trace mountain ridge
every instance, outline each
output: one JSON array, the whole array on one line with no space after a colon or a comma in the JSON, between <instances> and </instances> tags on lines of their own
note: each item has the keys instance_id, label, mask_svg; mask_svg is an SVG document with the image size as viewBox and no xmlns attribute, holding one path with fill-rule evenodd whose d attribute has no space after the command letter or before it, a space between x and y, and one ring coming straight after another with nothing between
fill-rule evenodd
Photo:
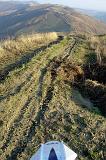
<instances>
[{"instance_id":1,"label":"mountain ridge","mask_svg":"<svg viewBox=\"0 0 106 160\"><path fill-rule=\"evenodd\" d=\"M93 34L105 34L106 32L106 24L103 23L89 16L81 14L77 12L73 9L68 7L59 5L43 4L35 4L34 6L32 5L24 5L24 7L21 6L21 9L20 6L17 10L10 13L8 13L5 15L2 14L0 17L0 33L1 37L7 35L7 36L16 35L23 33L40 32L54 32L52 31L59 32L83 32Z\"/></svg>"}]
</instances>

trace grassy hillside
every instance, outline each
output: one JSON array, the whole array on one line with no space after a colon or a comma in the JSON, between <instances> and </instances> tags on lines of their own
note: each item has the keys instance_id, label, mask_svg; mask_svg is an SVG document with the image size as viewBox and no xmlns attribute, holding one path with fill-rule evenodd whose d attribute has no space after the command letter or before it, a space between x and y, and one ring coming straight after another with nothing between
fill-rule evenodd
<instances>
[{"instance_id":1,"label":"grassy hillside","mask_svg":"<svg viewBox=\"0 0 106 160\"><path fill-rule=\"evenodd\" d=\"M99 75L104 73L95 71L95 65L102 68L105 67L105 61L98 59L98 53L102 57L106 55L103 52L102 56L96 48L100 48L98 40L104 45L106 38L105 36L97 37L91 37L83 35L72 35L61 38L56 41L56 37L53 39L54 43L46 44L44 39L44 45L47 46L37 50L37 54L33 55L28 61L23 61L22 65L18 64L13 69L6 73L4 79L1 79L0 90L0 159L7 160L26 160L30 158L35 151L39 148L40 144L50 140L58 140L63 141L78 154L78 160L105 160L105 128L106 124L105 113L105 103L104 106L104 113L101 107L101 103L103 107L103 103L101 101L106 94L105 81L103 83L98 78L95 74ZM34 49L34 47L30 44L30 50L27 54L31 55ZM10 56L9 60L9 64L13 64L13 60ZM92 91L92 87L96 98L94 99L94 95L88 93ZM14 50L12 50L12 56L17 56ZM14 41L12 42L18 44L18 40ZM22 47L23 40L18 50ZM91 73L89 67L93 67ZM95 103L98 97L99 103ZM20 56L24 56L24 52L20 55ZM2 74L5 68L2 68ZM4 59L4 67L6 61ZM14 63L17 63L16 59ZM36 51L36 44L35 49Z\"/></svg>"},{"instance_id":2,"label":"grassy hillside","mask_svg":"<svg viewBox=\"0 0 106 160\"><path fill-rule=\"evenodd\" d=\"M106 24L103 23L93 18L86 15L81 14L77 12L73 9L68 7L56 5L44 4L39 4L37 5L30 5L20 8L19 6L14 12L6 13L6 15L4 11L4 13L0 15L0 37L3 38L7 36L8 36L18 35L23 33L42 32L81 32L95 34L102 34L106 33Z\"/></svg>"}]
</instances>

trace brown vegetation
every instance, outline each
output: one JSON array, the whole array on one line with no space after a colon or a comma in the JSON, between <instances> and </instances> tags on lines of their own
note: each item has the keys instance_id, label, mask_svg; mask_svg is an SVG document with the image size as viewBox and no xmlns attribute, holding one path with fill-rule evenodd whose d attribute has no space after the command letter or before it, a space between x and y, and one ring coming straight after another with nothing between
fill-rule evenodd
<instances>
[{"instance_id":1,"label":"brown vegetation","mask_svg":"<svg viewBox=\"0 0 106 160\"><path fill-rule=\"evenodd\" d=\"M8 65L17 61L23 56L29 55L30 53L34 52L35 49L42 46L46 45L46 46L51 42L57 39L58 37L56 33L54 32L50 33L40 34L34 34L22 36L20 36L16 38L4 40L5 41L0 41L0 70L1 70Z\"/></svg>"},{"instance_id":2,"label":"brown vegetation","mask_svg":"<svg viewBox=\"0 0 106 160\"><path fill-rule=\"evenodd\" d=\"M79 79L80 81L83 80L84 73L80 66L76 66L76 64L73 64L68 61L64 64L63 64L59 70L59 73L63 80L66 81L71 81L69 82L73 84L77 82L76 81L78 82Z\"/></svg>"},{"instance_id":3,"label":"brown vegetation","mask_svg":"<svg viewBox=\"0 0 106 160\"><path fill-rule=\"evenodd\" d=\"M97 58L97 63L100 65L104 63L106 63L106 40L105 36L101 38L96 36L92 36L91 38L90 36L89 45L90 43L90 48L94 50L96 54Z\"/></svg>"},{"instance_id":4,"label":"brown vegetation","mask_svg":"<svg viewBox=\"0 0 106 160\"><path fill-rule=\"evenodd\" d=\"M16 38L10 39L5 40L0 42L0 61L5 60L10 58L14 59L16 56L16 58L21 55L24 54L30 50L34 49L40 46L41 45L48 44L49 42L57 39L57 35L54 31L53 33L48 33L42 34L44 33L40 34L41 33L37 34L26 35L24 36L22 35Z\"/></svg>"}]
</instances>

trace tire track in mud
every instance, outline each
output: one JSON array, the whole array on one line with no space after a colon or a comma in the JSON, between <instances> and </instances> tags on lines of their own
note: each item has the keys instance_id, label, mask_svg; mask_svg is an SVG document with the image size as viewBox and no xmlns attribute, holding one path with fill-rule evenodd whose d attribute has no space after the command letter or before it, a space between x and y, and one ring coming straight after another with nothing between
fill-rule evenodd
<instances>
[{"instance_id":1,"label":"tire track in mud","mask_svg":"<svg viewBox=\"0 0 106 160\"><path fill-rule=\"evenodd\" d=\"M23 106L20 110L20 113L13 122L13 124L8 128L10 128L6 136L7 137L4 144L2 145L1 149L4 150L7 148L9 141L11 141L11 140L13 136L13 134L16 128L19 126L20 122L23 118L25 113L28 108L28 106L33 99L35 99L35 97L34 92L32 97L30 96L28 96L28 98L24 105ZM25 86L26 86L28 90L29 86L30 88L33 83L34 83L34 79L32 80L30 79L32 74L31 74L27 77L27 81L25 82L27 82ZM24 83L23 81L22 85ZM13 96L15 95L10 95ZM26 88L25 89L26 91Z\"/></svg>"},{"instance_id":2,"label":"tire track in mud","mask_svg":"<svg viewBox=\"0 0 106 160\"><path fill-rule=\"evenodd\" d=\"M61 63L59 63L59 64L52 68L51 71L51 83L47 90L47 93L45 99L43 101L42 105L40 105L39 110L36 117L35 118L35 119L30 127L27 135L24 139L23 141L19 141L18 144L18 146L12 150L11 155L9 156L7 156L7 160L13 160L13 159L17 160L17 155L23 153L21 152L25 152L24 151L27 146L28 142L32 140L32 138L35 134L35 131L37 127L39 127L40 124L43 119L44 121L44 116L46 111L48 107L49 102L52 100L54 88L54 82L57 76L57 75L56 71L58 67L59 67ZM55 68L55 72L54 70Z\"/></svg>"},{"instance_id":3,"label":"tire track in mud","mask_svg":"<svg viewBox=\"0 0 106 160\"><path fill-rule=\"evenodd\" d=\"M19 116L15 119L12 126L11 126L9 131L6 137L7 137L5 142L1 148L4 152L8 146L9 142L11 141L15 130L19 125L21 120L22 120L25 113L28 107L28 106L33 98L36 98L34 96L30 98L28 98L28 99L24 106L21 108ZM53 60L49 62L47 66L42 70L45 70L45 72L49 66L50 68L50 64L54 63L52 62L54 59ZM46 73L46 72L45 73L43 76L41 72L41 75L40 80L42 76L42 79ZM48 103L46 101L46 99L44 103ZM51 83L50 87L52 85ZM49 96L48 94L47 97ZM49 90L51 90L50 88ZM49 91L48 92L49 94Z\"/></svg>"},{"instance_id":4,"label":"tire track in mud","mask_svg":"<svg viewBox=\"0 0 106 160\"><path fill-rule=\"evenodd\" d=\"M22 120L27 108L28 108L28 106L30 102L34 97L30 98L32 99L28 99L24 106L22 107L20 111L22 113L20 114L19 115L14 121L12 126L11 126L9 131L8 132L7 136L5 137L7 137L5 141L5 142L1 148L4 152L8 146L9 143L12 139L15 129L16 128L18 127L21 120ZM22 83L22 84L16 87L14 91L9 94L5 95L6 96L1 96L0 99L1 101L11 96L13 96L18 93L19 93L19 92L21 89L25 84L25 82ZM47 69L49 65L50 64L48 64ZM42 79L41 77L40 79ZM28 79L29 81L29 78Z\"/></svg>"},{"instance_id":5,"label":"tire track in mud","mask_svg":"<svg viewBox=\"0 0 106 160\"><path fill-rule=\"evenodd\" d=\"M14 120L13 124L10 129L7 136L6 141L1 148L4 152L5 150L8 146L8 145L11 140L12 139L15 128L16 128L20 125L20 121L23 119L24 113L25 113L27 108L28 108L28 106L33 98L33 97L29 98L28 97L27 101L21 109L20 112L19 116Z\"/></svg>"},{"instance_id":6,"label":"tire track in mud","mask_svg":"<svg viewBox=\"0 0 106 160\"><path fill-rule=\"evenodd\" d=\"M36 93L36 97L38 99L39 97L42 97L42 86L43 86L43 81L44 81L44 78L48 70L47 69L49 68L51 63L52 63L53 60L53 58L52 61L51 61L47 64L47 66L41 69L41 74L39 78L39 86L38 86L38 89ZM72 51L73 50L76 44L76 41L75 40L73 44L72 47L70 47L70 49L69 49L69 46L64 50L65 53L63 57L60 58L64 61L69 55ZM69 51L68 50L69 50ZM55 58L55 57L54 57Z\"/></svg>"},{"instance_id":7,"label":"tire track in mud","mask_svg":"<svg viewBox=\"0 0 106 160\"><path fill-rule=\"evenodd\" d=\"M4 152L8 146L9 142L11 141L15 130L19 125L21 120L22 120L25 113L28 107L28 106L33 98L35 98L35 96L34 96L30 98L28 98L28 99L24 106L21 108L19 116L15 119L12 126L11 126L9 131L6 137L7 137L5 142L1 148ZM50 66L51 60L50 62L47 66L47 68ZM42 75L41 76L42 78Z\"/></svg>"},{"instance_id":8,"label":"tire track in mud","mask_svg":"<svg viewBox=\"0 0 106 160\"><path fill-rule=\"evenodd\" d=\"M48 48L52 47L52 46L61 42L64 38L63 36L59 36L57 40L54 41L49 43L49 44L36 49L35 51L29 54L22 56L20 60L14 63L7 65L4 69L0 71L0 82L4 81L8 75L9 73L10 72L14 70L15 68L19 68L22 67L23 64L26 64L31 61L32 58L42 51L44 51Z\"/></svg>"},{"instance_id":9,"label":"tire track in mud","mask_svg":"<svg viewBox=\"0 0 106 160\"><path fill-rule=\"evenodd\" d=\"M39 78L39 84L38 89L36 93L36 98L39 99L37 98L42 97L42 89L44 78L47 72L48 67L50 66L50 62L49 62L46 67L42 68L41 70L41 74Z\"/></svg>"},{"instance_id":10,"label":"tire track in mud","mask_svg":"<svg viewBox=\"0 0 106 160\"><path fill-rule=\"evenodd\" d=\"M46 111L47 111L48 107L49 104L52 99L53 95L54 87L55 83L54 85L57 75L57 69L61 66L62 62L66 60L69 55L71 54L77 43L76 44L76 39L73 44L70 48L66 49L65 54L64 56L60 57L60 59L56 60L57 57L53 59L51 63L47 65L45 69L43 71L45 72L43 72L44 74L40 76L41 80L42 83L40 84L43 85L43 80L45 75L47 71L48 66L50 66L51 80L51 82L48 88L47 87L47 92L45 97L42 103L42 105L40 105L39 110L36 117L35 116L35 120L31 123L33 124L31 125L27 134L23 139L23 140L18 141L18 142L17 146L13 149L9 155L7 155L7 160L13 160L13 159L17 160L17 156L20 154L22 154L27 146L27 145L32 139L36 132L36 129L40 126L41 122L42 121L44 120L44 116ZM68 49L68 53L66 53L67 51ZM41 91L40 94L41 95L42 95ZM9 140L8 143L6 144L9 144ZM7 147L9 146L4 145ZM39 87L42 88L42 86Z\"/></svg>"}]
</instances>

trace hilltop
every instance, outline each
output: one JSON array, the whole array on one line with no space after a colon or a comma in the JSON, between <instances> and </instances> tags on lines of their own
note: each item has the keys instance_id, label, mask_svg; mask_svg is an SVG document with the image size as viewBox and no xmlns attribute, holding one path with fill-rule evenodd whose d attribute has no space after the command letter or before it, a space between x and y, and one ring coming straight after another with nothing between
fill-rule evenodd
<instances>
[{"instance_id":1,"label":"hilltop","mask_svg":"<svg viewBox=\"0 0 106 160\"><path fill-rule=\"evenodd\" d=\"M106 33L106 24L103 23L89 16L80 13L71 8L64 6L59 5L43 4L34 3L20 4L18 1L15 5L13 2L6 2L6 5L5 2L0 2L0 6L5 10L3 12L1 9L0 18L0 37L3 38L3 37L17 35L25 33L40 32L75 32L79 33L80 32L94 34L102 34ZM2 7L2 3L4 3L4 7L3 7ZM7 7L11 6L10 7L10 8ZM10 4L13 3L12 5Z\"/></svg>"},{"instance_id":2,"label":"hilltop","mask_svg":"<svg viewBox=\"0 0 106 160\"><path fill-rule=\"evenodd\" d=\"M71 34L67 36L59 36L55 33L49 33L47 34L34 34L25 36L17 37L14 39L10 39L0 42L0 82L0 159L5 160L27 160L36 152L42 142L43 143L52 140L58 140L63 141L78 154L78 160L105 160L105 134L106 118L105 120L106 112L106 77L105 79L106 71L106 45L105 47L106 40L106 36L93 36L82 34Z\"/></svg>"}]
</instances>

